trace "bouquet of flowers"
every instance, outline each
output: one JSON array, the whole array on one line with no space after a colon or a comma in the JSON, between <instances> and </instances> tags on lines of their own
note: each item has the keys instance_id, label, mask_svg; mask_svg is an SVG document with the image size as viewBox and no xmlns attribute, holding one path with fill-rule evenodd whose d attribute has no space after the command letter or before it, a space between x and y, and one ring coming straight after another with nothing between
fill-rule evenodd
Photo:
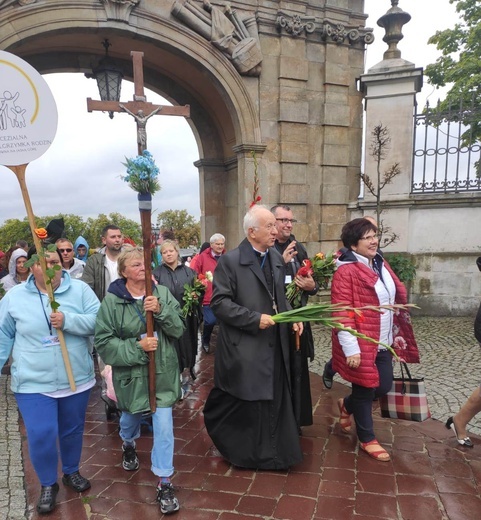
<instances>
[{"instance_id":1,"label":"bouquet of flowers","mask_svg":"<svg viewBox=\"0 0 481 520\"><path fill-rule=\"evenodd\" d=\"M419 308L413 304L400 305L402 304L375 306L367 306L358 308L334 304L326 304L312 304L296 309L271 316L274 322L282 323L316 322L329 328L336 329L348 332L354 336L382 346L388 349L396 360L401 360L392 347L363 334L354 329L345 326L342 322L342 318L337 318L332 316L332 312L346 311L351 319L355 315L363 317L363 311L369 310L381 313L385 311L397 312L400 310L406 310L409 308Z\"/></svg>"},{"instance_id":2,"label":"bouquet of flowers","mask_svg":"<svg viewBox=\"0 0 481 520\"><path fill-rule=\"evenodd\" d=\"M330 253L326 255L319 251L312 259L307 259L303 261L303 264L296 274L300 276L306 276L311 275L318 284L326 290L334 273L336 267L335 263L337 256L335 253ZM294 279L286 286L286 296L293 308L299 308L301 305L302 290L296 285Z\"/></svg>"},{"instance_id":3,"label":"bouquet of flowers","mask_svg":"<svg viewBox=\"0 0 481 520\"><path fill-rule=\"evenodd\" d=\"M126 158L127 163L122 163L127 169L127 175L121 177L124 181L128 183L133 190L139 193L148 193L153 194L161 189L160 185L157 179L159 173L159 169L156 164L151 153L146 150L145 149L141 155L131 159Z\"/></svg>"},{"instance_id":4,"label":"bouquet of flowers","mask_svg":"<svg viewBox=\"0 0 481 520\"><path fill-rule=\"evenodd\" d=\"M194 279L192 285L188 283L184 284L184 291L182 312L185 317L192 315L193 311L198 307L202 297L207 287L208 282L212 282L213 278L212 274L209 270L206 274L198 274Z\"/></svg>"}]
</instances>

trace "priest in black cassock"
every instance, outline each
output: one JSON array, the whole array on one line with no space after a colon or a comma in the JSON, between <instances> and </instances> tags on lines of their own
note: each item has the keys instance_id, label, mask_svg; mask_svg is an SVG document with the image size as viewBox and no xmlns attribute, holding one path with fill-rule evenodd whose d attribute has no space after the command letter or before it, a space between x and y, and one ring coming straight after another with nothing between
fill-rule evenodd
<instances>
[{"instance_id":1,"label":"priest in black cassock","mask_svg":"<svg viewBox=\"0 0 481 520\"><path fill-rule=\"evenodd\" d=\"M211 307L219 323L219 330L215 360L214 385L204 408L204 417L207 430L219 452L232 464L245 468L275 470L285 469L300 462L302 457L296 421L292 405L289 357L289 336L295 330L302 332L303 324L275 324L271 316L289 309L284 290L285 266L282 256L273 248L277 233L275 218L268 208L255 204L244 217L244 229L246 237L237 248L222 256L219 260L214 277Z\"/></svg>"}]
</instances>

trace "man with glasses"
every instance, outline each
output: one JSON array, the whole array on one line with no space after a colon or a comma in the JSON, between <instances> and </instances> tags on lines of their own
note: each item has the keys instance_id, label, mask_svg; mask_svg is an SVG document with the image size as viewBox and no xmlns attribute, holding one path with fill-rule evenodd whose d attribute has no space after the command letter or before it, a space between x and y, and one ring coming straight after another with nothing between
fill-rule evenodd
<instances>
[{"instance_id":1,"label":"man with glasses","mask_svg":"<svg viewBox=\"0 0 481 520\"><path fill-rule=\"evenodd\" d=\"M292 233L293 225L297 220L293 218L291 207L280 204L270 208L276 220L277 235L275 243L275 247L283 257L286 264L286 273L285 286L293 280L302 291L301 306L305 306L308 301L308 297L317 294L319 287L311 275L305 276L296 276L304 260L308 259L308 255L304 246L298 242ZM304 331L300 343L302 362L302 366L300 390L300 406L299 427L313 425L312 410L312 404L308 363L308 358L312 362L314 358L314 343L310 323L304 323ZM291 344L291 350L295 347Z\"/></svg>"},{"instance_id":2,"label":"man with glasses","mask_svg":"<svg viewBox=\"0 0 481 520\"><path fill-rule=\"evenodd\" d=\"M71 277L72 278L77 279L81 278L85 267L85 262L74 257L74 248L72 243L68 240L64 238L61 238L56 241L55 246L56 244L61 260L63 269L68 271Z\"/></svg>"}]
</instances>

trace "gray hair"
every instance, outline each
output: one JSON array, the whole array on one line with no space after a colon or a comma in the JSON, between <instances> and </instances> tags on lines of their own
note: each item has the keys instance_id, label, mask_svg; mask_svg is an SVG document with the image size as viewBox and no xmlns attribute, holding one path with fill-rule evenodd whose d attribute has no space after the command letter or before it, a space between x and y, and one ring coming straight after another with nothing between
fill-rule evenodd
<instances>
[{"instance_id":1,"label":"gray hair","mask_svg":"<svg viewBox=\"0 0 481 520\"><path fill-rule=\"evenodd\" d=\"M58 247L60 243L65 243L63 242L69 243L72 248L73 248L73 244L69 239L65 238L60 238L56 240L55 245L56 245L58 249Z\"/></svg>"},{"instance_id":2,"label":"gray hair","mask_svg":"<svg viewBox=\"0 0 481 520\"><path fill-rule=\"evenodd\" d=\"M225 238L222 234L218 233L216 233L211 236L209 241L210 243L211 244L217 242L215 241L223 240L225 243Z\"/></svg>"},{"instance_id":3,"label":"gray hair","mask_svg":"<svg viewBox=\"0 0 481 520\"><path fill-rule=\"evenodd\" d=\"M134 257L136 258L140 258L144 260L143 247L139 247L135 246L137 247L124 248L119 255L117 261L117 270L120 277L125 279L125 276L122 274L125 269L125 265L128 260Z\"/></svg>"},{"instance_id":4,"label":"gray hair","mask_svg":"<svg viewBox=\"0 0 481 520\"><path fill-rule=\"evenodd\" d=\"M247 236L249 228L255 228L259 227L259 210L261 209L265 210L270 211L268 207L264 205L255 204L248 210L244 217L243 223L243 227L245 235Z\"/></svg>"},{"instance_id":5,"label":"gray hair","mask_svg":"<svg viewBox=\"0 0 481 520\"><path fill-rule=\"evenodd\" d=\"M286 211L291 211L291 209L288 205L284 204L277 204L270 209L270 210L275 216L278 209L282 209Z\"/></svg>"}]
</instances>

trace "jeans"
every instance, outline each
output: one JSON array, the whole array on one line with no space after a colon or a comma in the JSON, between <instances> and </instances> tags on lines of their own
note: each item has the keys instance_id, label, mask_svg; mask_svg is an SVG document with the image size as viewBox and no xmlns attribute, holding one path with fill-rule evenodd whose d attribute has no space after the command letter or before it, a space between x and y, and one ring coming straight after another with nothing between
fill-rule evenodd
<instances>
[{"instance_id":1,"label":"jeans","mask_svg":"<svg viewBox=\"0 0 481 520\"><path fill-rule=\"evenodd\" d=\"M373 428L372 405L373 400L384 395L391 389L393 380L393 370L392 355L387 351L378 351L375 362L379 375L380 383L378 388L368 388L352 383L352 393L344 399L344 403L346 410L349 414L353 414L356 425L357 434L360 442L365 443L374 440L375 436Z\"/></svg>"},{"instance_id":2,"label":"jeans","mask_svg":"<svg viewBox=\"0 0 481 520\"><path fill-rule=\"evenodd\" d=\"M157 477L170 477L174 471L173 463L174 443L172 408L157 408L155 413L152 415L153 433L153 448L151 454L151 470ZM123 411L120 418L120 431L119 435L125 444L134 444L135 440L140 437L140 428L143 415L142 413L131 414Z\"/></svg>"},{"instance_id":3,"label":"jeans","mask_svg":"<svg viewBox=\"0 0 481 520\"><path fill-rule=\"evenodd\" d=\"M58 439L63 470L64 474L70 474L79 470L86 411L90 394L90 390L60 398L54 398L37 393L14 393L15 397L26 428L30 459L42 486L50 486L57 482L58 451L57 444Z\"/></svg>"},{"instance_id":4,"label":"jeans","mask_svg":"<svg viewBox=\"0 0 481 520\"><path fill-rule=\"evenodd\" d=\"M203 319L204 323L203 328L202 341L204 345L209 345L212 332L217 322L216 318L213 312L209 306L203 306Z\"/></svg>"}]
</instances>

